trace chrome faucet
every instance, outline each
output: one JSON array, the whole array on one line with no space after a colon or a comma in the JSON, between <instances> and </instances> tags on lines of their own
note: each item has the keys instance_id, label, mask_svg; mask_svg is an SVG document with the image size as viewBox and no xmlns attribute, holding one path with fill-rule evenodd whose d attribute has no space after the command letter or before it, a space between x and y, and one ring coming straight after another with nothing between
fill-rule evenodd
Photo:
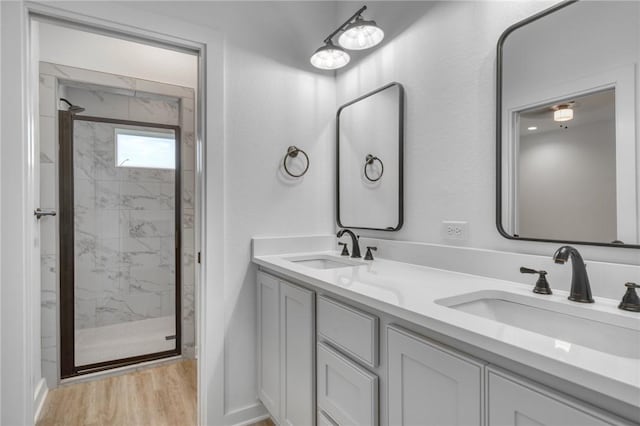
<instances>
[{"instance_id":1,"label":"chrome faucet","mask_svg":"<svg viewBox=\"0 0 640 426\"><path fill-rule=\"evenodd\" d=\"M361 255L359 245L358 236L356 236L354 232L348 229L340 229L337 234L337 238L341 238L345 233L350 235L350 236L352 240L352 252L351 257L354 258L361 258Z\"/></svg>"},{"instance_id":2,"label":"chrome faucet","mask_svg":"<svg viewBox=\"0 0 640 426\"><path fill-rule=\"evenodd\" d=\"M586 265L577 249L570 246L562 246L557 250L553 256L554 262L558 264L565 264L571 257L572 265L572 277L570 294L568 298L570 300L583 303L593 303L594 301L592 297L589 280L586 269Z\"/></svg>"}]
</instances>

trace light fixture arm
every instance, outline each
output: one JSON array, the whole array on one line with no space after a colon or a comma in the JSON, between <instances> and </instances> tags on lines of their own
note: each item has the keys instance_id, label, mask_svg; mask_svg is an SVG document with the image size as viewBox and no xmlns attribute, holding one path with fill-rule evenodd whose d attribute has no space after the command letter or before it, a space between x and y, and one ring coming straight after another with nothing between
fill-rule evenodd
<instances>
[{"instance_id":1,"label":"light fixture arm","mask_svg":"<svg viewBox=\"0 0 640 426\"><path fill-rule=\"evenodd\" d=\"M352 23L353 20L357 18L368 8L365 4L364 6L357 11L346 21L339 27L331 33L328 37L324 39L324 43L326 44L331 42L333 37L337 34L345 29L348 25Z\"/></svg>"}]
</instances>

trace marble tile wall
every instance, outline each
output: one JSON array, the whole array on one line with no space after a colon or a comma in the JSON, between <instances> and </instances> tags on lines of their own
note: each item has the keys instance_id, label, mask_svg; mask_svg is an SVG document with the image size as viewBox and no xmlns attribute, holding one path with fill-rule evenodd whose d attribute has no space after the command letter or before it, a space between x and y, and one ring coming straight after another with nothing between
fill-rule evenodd
<instances>
[{"instance_id":1,"label":"marble tile wall","mask_svg":"<svg viewBox=\"0 0 640 426\"><path fill-rule=\"evenodd\" d=\"M122 126L106 123L76 121L74 128L74 175L75 249L76 253L75 272L75 329L91 328L175 314L175 171L151 169L116 167L115 156L115 129ZM168 106L177 113L172 121L178 122L177 101L175 106ZM174 330L168 330L167 335L174 334Z\"/></svg>"},{"instance_id":2,"label":"marble tile wall","mask_svg":"<svg viewBox=\"0 0 640 426\"><path fill-rule=\"evenodd\" d=\"M138 169L117 169L112 167L111 131L106 125L77 128L80 138L94 137L94 145L88 144L77 152L79 160L74 171L76 179L76 195L79 201L76 226L78 236L76 246L82 258L77 267L79 288L76 309L77 326L83 328L171 314L174 309L173 291L169 291L169 278L175 273L173 250L173 210L174 201L172 172ZM193 232L195 171L195 122L193 89L42 62L40 66L40 120L41 206L58 208L57 98L63 95L75 104L85 107L88 115L181 125L182 134L182 313L182 356L193 357L195 350L195 241ZM50 389L57 387L59 375L58 302L58 227L57 218L41 222L42 257L42 370Z\"/></svg>"}]
</instances>

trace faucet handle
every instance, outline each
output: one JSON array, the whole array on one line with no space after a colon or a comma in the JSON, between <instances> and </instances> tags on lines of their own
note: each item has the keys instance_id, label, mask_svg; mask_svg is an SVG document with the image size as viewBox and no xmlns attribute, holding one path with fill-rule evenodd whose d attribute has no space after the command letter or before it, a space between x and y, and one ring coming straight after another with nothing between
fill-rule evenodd
<instances>
[{"instance_id":1,"label":"faucet handle","mask_svg":"<svg viewBox=\"0 0 640 426\"><path fill-rule=\"evenodd\" d=\"M377 251L377 247L371 246L367 246L367 250L365 255L364 260L374 260L373 254L372 254L371 250Z\"/></svg>"},{"instance_id":2,"label":"faucet handle","mask_svg":"<svg viewBox=\"0 0 640 426\"><path fill-rule=\"evenodd\" d=\"M533 290L534 293L548 295L552 294L549 284L546 278L547 271L541 270L536 270L529 268L525 267L521 267L520 270L521 273L532 274L539 274L539 277Z\"/></svg>"},{"instance_id":3,"label":"faucet handle","mask_svg":"<svg viewBox=\"0 0 640 426\"><path fill-rule=\"evenodd\" d=\"M338 244L342 246L343 246L342 253L341 251L341 256L348 256L350 255L348 250L347 243L339 242Z\"/></svg>"},{"instance_id":4,"label":"faucet handle","mask_svg":"<svg viewBox=\"0 0 640 426\"><path fill-rule=\"evenodd\" d=\"M640 285L628 281L625 285L627 289L625 294L622 299L621 303L618 305L619 309L635 312L640 312L640 299L636 293L636 289L640 287Z\"/></svg>"}]
</instances>

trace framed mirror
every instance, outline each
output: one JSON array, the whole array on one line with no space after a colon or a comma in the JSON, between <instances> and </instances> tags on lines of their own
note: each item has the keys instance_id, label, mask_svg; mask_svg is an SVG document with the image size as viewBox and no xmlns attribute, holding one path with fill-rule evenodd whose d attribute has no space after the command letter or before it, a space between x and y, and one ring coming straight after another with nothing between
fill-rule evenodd
<instances>
[{"instance_id":1,"label":"framed mirror","mask_svg":"<svg viewBox=\"0 0 640 426\"><path fill-rule=\"evenodd\" d=\"M497 99L497 228L508 239L562 242L605 246L640 247L638 200L640 152L638 145L636 95L640 94L637 69L640 58L640 3L619 1L602 2L568 1L546 10L507 29L498 41Z\"/></svg>"},{"instance_id":2,"label":"framed mirror","mask_svg":"<svg viewBox=\"0 0 640 426\"><path fill-rule=\"evenodd\" d=\"M392 231L400 230L403 223L403 154L404 132L404 89L401 84L393 82L341 106L337 112L337 203L337 222L340 227Z\"/></svg>"}]
</instances>

